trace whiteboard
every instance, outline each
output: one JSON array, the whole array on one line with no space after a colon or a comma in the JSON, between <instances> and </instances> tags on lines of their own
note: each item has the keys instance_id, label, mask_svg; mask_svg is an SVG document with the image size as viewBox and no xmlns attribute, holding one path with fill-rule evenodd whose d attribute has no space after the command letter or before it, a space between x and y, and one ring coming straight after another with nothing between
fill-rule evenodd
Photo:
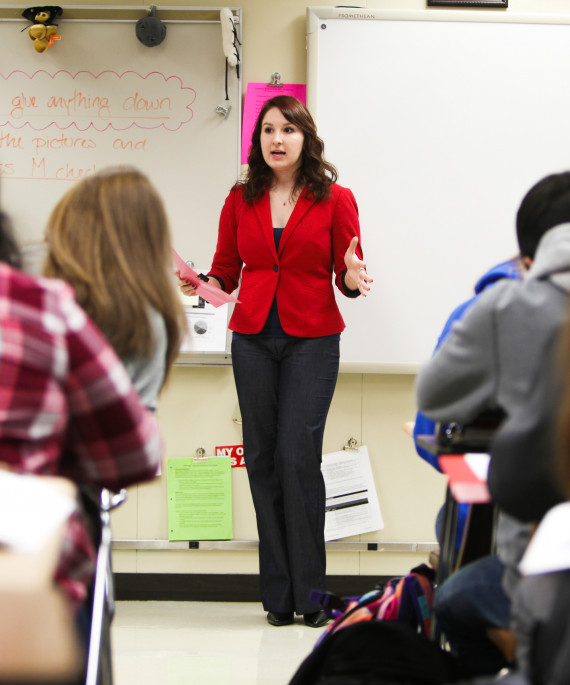
<instances>
[{"instance_id":1,"label":"whiteboard","mask_svg":"<svg viewBox=\"0 0 570 685\"><path fill-rule=\"evenodd\" d=\"M515 216L522 197L533 184L547 174L570 169L570 24L548 24L546 18L477 11L429 11L335 10L331 8L308 8L308 104L325 144L325 157L339 168L339 183L352 188L359 206L365 260L374 281L370 295L353 302L338 298L347 327L341 338L341 363L344 370L414 373L431 354L444 323L454 307L472 295L475 282L492 265L516 255ZM343 14L358 14L361 18L343 18Z\"/></svg>"},{"instance_id":2,"label":"whiteboard","mask_svg":"<svg viewBox=\"0 0 570 685\"><path fill-rule=\"evenodd\" d=\"M170 221L173 243L179 254L197 264L209 264L216 245L219 214L226 195L239 176L241 85L236 69L229 69L226 100L226 73L218 8L218 21L165 21L168 31L162 44L148 49L135 36L135 21L66 20L67 8L58 23L61 39L44 53L36 53L25 29L29 22L0 21L3 56L0 68L0 179L1 207L12 217L20 243L26 245L42 239L46 219L53 206L78 178L101 168L118 165L133 165L146 173L162 195ZM216 111L217 107L225 108L227 116ZM146 9L137 16L146 16Z\"/></svg>"}]
</instances>

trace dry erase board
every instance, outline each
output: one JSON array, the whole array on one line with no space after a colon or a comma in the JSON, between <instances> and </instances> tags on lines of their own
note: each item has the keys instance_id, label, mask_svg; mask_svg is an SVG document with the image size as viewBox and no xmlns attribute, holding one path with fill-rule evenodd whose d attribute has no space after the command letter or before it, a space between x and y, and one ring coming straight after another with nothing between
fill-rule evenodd
<instances>
[{"instance_id":1,"label":"dry erase board","mask_svg":"<svg viewBox=\"0 0 570 685\"><path fill-rule=\"evenodd\" d=\"M340 169L339 183L352 188L359 206L366 263L375 280L370 297L355 302L339 300L348 329L341 335L341 361L348 370L413 372L429 357L450 310L472 294L474 284L487 268L516 254L515 213L525 192L544 175L570 168L570 24L538 23L554 19L485 11L430 10L412 11L308 9L308 105L315 117L328 159Z\"/></svg>"},{"instance_id":2,"label":"dry erase board","mask_svg":"<svg viewBox=\"0 0 570 685\"><path fill-rule=\"evenodd\" d=\"M211 21L166 20L166 39L159 45L148 49L135 36L136 19L116 21L87 19L66 21L66 8L58 23L61 39L44 53L36 53L24 28L30 25L25 21L0 21L2 60L0 67L0 191L2 208L12 216L21 243L41 240L49 211L75 180L95 170L114 165L135 165L147 174L161 193L169 216L174 246L184 258L208 266L215 248L219 214L228 191L239 175L241 89L236 69L229 69L227 84L219 12L211 11ZM139 10L138 17L146 16L146 11ZM228 115L215 111L221 107Z\"/></svg>"}]
</instances>

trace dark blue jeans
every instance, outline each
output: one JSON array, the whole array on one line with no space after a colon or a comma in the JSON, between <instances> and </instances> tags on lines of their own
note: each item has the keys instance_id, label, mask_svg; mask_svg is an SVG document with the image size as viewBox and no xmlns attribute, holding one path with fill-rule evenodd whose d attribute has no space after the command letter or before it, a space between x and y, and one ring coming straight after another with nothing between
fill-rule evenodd
<instances>
[{"instance_id":1,"label":"dark blue jeans","mask_svg":"<svg viewBox=\"0 0 570 685\"><path fill-rule=\"evenodd\" d=\"M339 335L314 338L266 338L255 336L235 336L232 345L232 361L243 426L244 455L257 521L259 540L260 585L263 605L266 611L304 614L316 611L321 607L308 599L311 589L325 590L326 554L324 540L325 488L321 471L322 445L325 423L337 380L339 360Z\"/></svg>"},{"instance_id":2,"label":"dark blue jeans","mask_svg":"<svg viewBox=\"0 0 570 685\"><path fill-rule=\"evenodd\" d=\"M436 590L434 607L438 628L442 631L449 642L452 649L459 657L468 676L494 674L509 665L501 651L487 638L486 628L490 626L505 628L510 627L511 602L502 585L503 574L505 568L498 556L494 555L478 560L467 565L451 575Z\"/></svg>"}]
</instances>

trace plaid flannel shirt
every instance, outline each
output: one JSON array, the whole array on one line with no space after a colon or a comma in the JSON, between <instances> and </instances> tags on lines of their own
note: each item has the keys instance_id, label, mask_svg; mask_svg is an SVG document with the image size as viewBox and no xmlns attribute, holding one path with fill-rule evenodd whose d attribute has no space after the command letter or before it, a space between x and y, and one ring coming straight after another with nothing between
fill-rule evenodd
<instances>
[{"instance_id":1,"label":"plaid flannel shirt","mask_svg":"<svg viewBox=\"0 0 570 685\"><path fill-rule=\"evenodd\" d=\"M74 300L72 289L61 281L35 278L0 263L0 459L16 472L65 476L76 482L113 490L150 479L156 474L162 452L162 441L155 418L141 404L124 368L104 336ZM94 570L95 549L84 520L77 514L70 519L59 566L56 576L58 582L75 602L83 601Z\"/></svg>"}]
</instances>

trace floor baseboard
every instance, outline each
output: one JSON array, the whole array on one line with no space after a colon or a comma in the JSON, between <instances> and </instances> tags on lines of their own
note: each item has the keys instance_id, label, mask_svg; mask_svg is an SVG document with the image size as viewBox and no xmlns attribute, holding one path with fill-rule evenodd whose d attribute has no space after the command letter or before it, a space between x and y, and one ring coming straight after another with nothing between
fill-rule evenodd
<instances>
[{"instance_id":1,"label":"floor baseboard","mask_svg":"<svg viewBox=\"0 0 570 685\"><path fill-rule=\"evenodd\" d=\"M233 602L259 602L259 576L251 574L197 574L145 573L114 573L115 599L121 601L210 601ZM327 577L327 584L330 592L343 597L363 594L387 583L389 576L354 576L341 575Z\"/></svg>"}]
</instances>

